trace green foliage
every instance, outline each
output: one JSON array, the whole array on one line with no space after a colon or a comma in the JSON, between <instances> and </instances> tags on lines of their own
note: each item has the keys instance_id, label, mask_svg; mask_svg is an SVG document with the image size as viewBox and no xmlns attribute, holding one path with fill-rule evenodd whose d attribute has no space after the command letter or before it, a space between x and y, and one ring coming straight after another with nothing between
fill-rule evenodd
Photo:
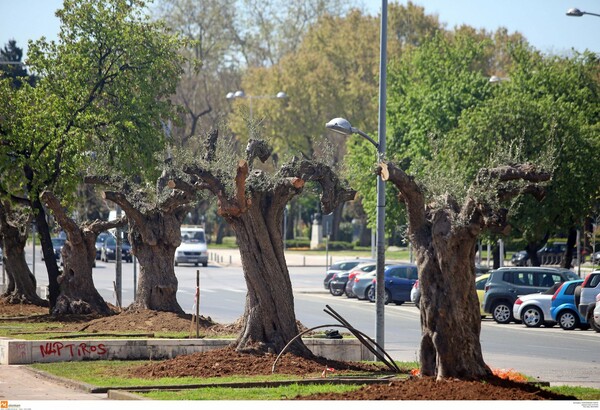
<instances>
[{"instance_id":1,"label":"green foliage","mask_svg":"<svg viewBox=\"0 0 600 410\"><path fill-rule=\"evenodd\" d=\"M474 195L491 204L495 191L489 190L494 181L476 191L468 191L479 168L517 163L532 162L554 173L545 200L539 205L531 197L522 197L512 205L516 215L512 222L527 237L540 237L547 230L570 226L588 214L594 199L598 197L599 142L598 58L590 54L579 55L569 58L544 56L529 47L518 36L513 39L501 31L493 35L463 29L450 33L439 33L416 48L407 50L390 64L388 78L388 157L417 177L431 200L449 193L459 200ZM350 144L352 183L364 196L365 209L374 209L375 197L374 183L358 172L368 166L372 154L365 150L365 141ZM488 78L500 68L509 80L496 84L490 83Z\"/></svg>"},{"instance_id":2,"label":"green foliage","mask_svg":"<svg viewBox=\"0 0 600 410\"><path fill-rule=\"evenodd\" d=\"M182 44L181 40L165 31L159 23L149 23L141 13L145 5L142 1L113 0L102 2L87 0L67 0L57 14L62 23L58 42L48 42L43 38L30 45L28 64L40 79L35 88L25 85L17 90L10 90L5 81L0 87L2 127L2 143L0 147L0 169L7 178L2 180L3 188L18 195L25 191L34 197L44 189L52 189L60 198L72 194L87 168L94 164L95 170L152 179L157 175L154 153L162 149L164 138L163 125L175 112L167 96L174 92L180 70L181 59L177 53Z\"/></svg>"}]
</instances>

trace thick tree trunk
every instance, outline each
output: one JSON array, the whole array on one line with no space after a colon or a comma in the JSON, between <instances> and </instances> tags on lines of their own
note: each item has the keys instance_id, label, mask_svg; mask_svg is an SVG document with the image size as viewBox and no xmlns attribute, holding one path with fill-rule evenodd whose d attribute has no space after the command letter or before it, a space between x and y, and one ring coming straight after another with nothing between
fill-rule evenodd
<instances>
[{"instance_id":1,"label":"thick tree trunk","mask_svg":"<svg viewBox=\"0 0 600 410\"><path fill-rule=\"evenodd\" d=\"M104 191L102 197L120 205L125 213L129 227L129 239L132 247L131 251L139 262L140 268L135 301L129 306L128 310L145 309L178 313L184 313L176 298L178 283L174 269L175 250L181 243L181 224L191 208L190 204L195 197L187 193L170 188L166 189L169 179L165 170L157 182L157 192L153 195L148 195L141 189L134 192L130 186L109 177L89 176L85 178L86 183L98 184L120 187L120 191ZM159 202L154 195L160 197Z\"/></svg>"},{"instance_id":2,"label":"thick tree trunk","mask_svg":"<svg viewBox=\"0 0 600 410\"><path fill-rule=\"evenodd\" d=\"M67 235L67 239L62 249L61 254L63 262L63 272L58 278L60 292L55 305L52 310L52 314L56 315L69 314L83 314L110 315L112 311L96 289L93 280L93 268L96 256L95 242L99 232L124 224L124 221L107 222L99 220L80 226L66 214L59 200L51 192L44 192L41 196Z\"/></svg>"},{"instance_id":3,"label":"thick tree trunk","mask_svg":"<svg viewBox=\"0 0 600 410\"><path fill-rule=\"evenodd\" d=\"M573 266L573 260L577 261L577 256L574 252L574 250L576 254L577 248L577 228L571 227L569 230L566 246L566 251L561 261L561 267L567 269L571 269Z\"/></svg>"},{"instance_id":4,"label":"thick tree trunk","mask_svg":"<svg viewBox=\"0 0 600 410\"><path fill-rule=\"evenodd\" d=\"M19 223L11 220L11 214L5 206L0 203L0 241L3 245L4 265L8 279L8 283L7 287L2 295L3 300L9 303L17 304L21 303L42 306L48 306L48 302L42 299L38 296L36 291L37 285L35 277L31 272L26 262L24 250L28 236L28 229L29 219L20 221L23 225L19 226Z\"/></svg>"},{"instance_id":5,"label":"thick tree trunk","mask_svg":"<svg viewBox=\"0 0 600 410\"><path fill-rule=\"evenodd\" d=\"M522 193L529 193L539 198L543 197L543 191L535 183L549 180L551 175L529 164L481 169L476 177L462 206L449 194L427 205L424 191L414 178L392 163L380 163L378 172L384 180L391 180L400 192L398 199L406 205L409 225L409 237L417 256L421 294L420 307L421 311L422 337L420 356L422 375L443 378L478 379L493 375L484 361L479 340L481 328L479 308L474 281L475 248L476 240L484 227L496 233L504 234L508 225L506 209L494 208L486 201L478 199L479 193L493 189L498 192L497 197L499 204ZM516 187L510 183L516 180L524 180L525 184Z\"/></svg>"},{"instance_id":6,"label":"thick tree trunk","mask_svg":"<svg viewBox=\"0 0 600 410\"><path fill-rule=\"evenodd\" d=\"M60 293L52 312L56 315L65 314L85 314L110 315L112 311L97 290L93 281L93 266L96 255L95 242L98 234L90 231L74 230L62 226L67 233L67 240L62 248L63 272L59 277Z\"/></svg>"},{"instance_id":7,"label":"thick tree trunk","mask_svg":"<svg viewBox=\"0 0 600 410\"><path fill-rule=\"evenodd\" d=\"M476 292L474 266L476 237L468 235L464 232L437 232L436 238L430 238L429 232L415 240L421 295L420 303L422 336L420 353L421 373L426 376L435 376L439 379L444 378L477 379L491 376L491 371L483 359L480 341L481 322L478 298ZM430 229L434 232L439 231L435 225Z\"/></svg>"},{"instance_id":8,"label":"thick tree trunk","mask_svg":"<svg viewBox=\"0 0 600 410\"><path fill-rule=\"evenodd\" d=\"M140 268L138 279L138 286L135 300L128 310L145 309L178 313L184 313L176 298L178 283L174 268L175 251L181 242L181 223L184 215L179 216L157 212L146 215L138 215L140 220L129 218L129 238L132 248L132 253L138 259ZM139 222L143 220L143 227Z\"/></svg>"},{"instance_id":9,"label":"thick tree trunk","mask_svg":"<svg viewBox=\"0 0 600 410\"><path fill-rule=\"evenodd\" d=\"M257 201L253 198L254 206L231 222L237 236L245 279L248 289L243 321L244 325L241 333L236 342L237 350L258 349L279 353L298 333L294 308L294 301L291 282L282 246L283 242L281 228L282 212L265 206L268 201ZM295 354L308 357L313 355L299 337L288 349Z\"/></svg>"}]
</instances>

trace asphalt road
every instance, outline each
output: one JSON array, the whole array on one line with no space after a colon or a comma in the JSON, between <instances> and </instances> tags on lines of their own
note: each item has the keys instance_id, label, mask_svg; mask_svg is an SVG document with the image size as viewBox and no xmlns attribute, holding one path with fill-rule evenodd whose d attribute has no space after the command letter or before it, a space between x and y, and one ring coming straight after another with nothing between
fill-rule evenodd
<instances>
[{"instance_id":1,"label":"asphalt road","mask_svg":"<svg viewBox=\"0 0 600 410\"><path fill-rule=\"evenodd\" d=\"M519 324L499 325L489 318L482 321L481 342L485 361L493 368L513 369L555 384L580 385L600 388L600 334L590 330L563 331L560 327L531 329ZM182 308L189 313L195 312L194 299L197 271L200 276L200 315L211 317L217 323L232 323L243 314L246 291L242 270L235 262L228 266L230 259L226 258L223 264L211 262L208 267L176 266L176 273L179 283L178 300ZM294 300L297 317L307 328L338 323L323 311L328 304L358 329L374 338L375 328L375 305L366 301L331 296L322 286L324 266L291 266L289 270L294 290ZM420 338L419 310L412 304L408 302L402 306L387 305L385 309L385 350L395 359L405 361L417 361ZM108 302L115 303L116 299L113 284L115 277L115 262L105 263L98 261L94 273L94 281L100 293ZM122 263L123 305L127 306L133 301L134 277L139 271L139 266L131 263ZM43 262L36 261L36 277L40 285L48 284Z\"/></svg>"}]
</instances>

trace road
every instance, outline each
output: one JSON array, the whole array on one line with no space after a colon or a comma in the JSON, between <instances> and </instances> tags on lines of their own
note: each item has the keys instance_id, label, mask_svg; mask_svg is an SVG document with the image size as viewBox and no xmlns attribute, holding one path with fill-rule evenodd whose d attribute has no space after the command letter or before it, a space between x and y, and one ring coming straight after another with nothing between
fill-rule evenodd
<instances>
[{"instance_id":1,"label":"road","mask_svg":"<svg viewBox=\"0 0 600 410\"><path fill-rule=\"evenodd\" d=\"M579 385L600 388L600 334L590 330L563 331L560 327L531 329L519 324L499 325L489 318L482 321L481 343L485 361L493 368L513 369L553 384ZM177 297L182 308L189 313L195 312L194 299L197 271L200 276L200 314L218 323L232 323L243 314L246 288L241 267L235 264L228 266L211 262L208 267L180 266L175 268L179 284ZM328 304L358 329L374 338L375 330L375 305L366 301L331 296L322 286L324 266L291 266L289 269L293 287L296 316L307 328L338 323L323 311ZM417 361L420 338L419 310L412 304L407 303L401 306L389 305L385 306L385 350L396 360ZM115 277L115 262L105 263L98 261L94 273L94 281L101 295L110 303L116 302L113 284ZM127 307L133 300L134 273L139 272L139 265L125 262L122 266L123 305ZM36 261L36 276L39 285L47 285L47 279L43 262Z\"/></svg>"}]
</instances>

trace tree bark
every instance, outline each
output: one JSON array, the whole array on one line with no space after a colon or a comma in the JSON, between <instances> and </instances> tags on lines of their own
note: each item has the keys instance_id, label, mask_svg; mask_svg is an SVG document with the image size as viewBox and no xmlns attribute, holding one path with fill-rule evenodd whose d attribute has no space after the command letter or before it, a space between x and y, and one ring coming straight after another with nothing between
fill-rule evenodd
<instances>
[{"instance_id":1,"label":"tree bark","mask_svg":"<svg viewBox=\"0 0 600 410\"><path fill-rule=\"evenodd\" d=\"M3 262L8 279L8 284L1 298L6 302L13 304L32 304L40 306L48 306L48 301L41 299L37 294L37 283L26 262L24 249L28 238L28 227L31 222L31 216L25 217L26 213L22 212L13 212L8 203L4 203L0 200L0 243L3 249Z\"/></svg>"},{"instance_id":2,"label":"tree bark","mask_svg":"<svg viewBox=\"0 0 600 410\"><path fill-rule=\"evenodd\" d=\"M233 228L236 234L248 290L243 319L243 329L236 342L236 348L241 351L251 349L279 352L298 334L297 323L295 316L292 288L284 253L282 225L285 206L294 196L301 193L306 181L317 181L322 189L321 202L325 213L330 213L341 203L355 198L355 191L345 189L331 169L323 164L311 161L295 159L282 167L273 179L260 170L250 170L255 157L264 162L271 155L270 147L262 140L250 140L246 150L248 160L240 160L237 167L233 193L227 191L223 172L215 171L195 165L186 166L183 171L192 177L191 184L178 180L169 181L172 187L192 192L199 190L208 190L218 198L218 212ZM295 354L308 357L312 354L299 337L289 348Z\"/></svg>"},{"instance_id":3,"label":"tree bark","mask_svg":"<svg viewBox=\"0 0 600 410\"><path fill-rule=\"evenodd\" d=\"M481 170L461 207L450 194L427 204L424 191L414 179L392 163L381 163L378 171L381 177L392 182L399 190L399 200L407 206L409 239L414 248L418 268L421 293L420 305L422 336L420 352L421 372L423 376L434 376L438 378L482 379L491 376L491 370L484 362L480 342L481 322L474 278L475 253L477 238L484 228L497 233L505 233L507 226L507 210L494 208L487 203L477 201L477 191L497 189L499 203L522 193L534 193L543 198L543 192L537 189L536 182L548 180L550 175L528 164ZM502 184L521 179L528 182L518 189L512 184Z\"/></svg>"},{"instance_id":4,"label":"tree bark","mask_svg":"<svg viewBox=\"0 0 600 410\"><path fill-rule=\"evenodd\" d=\"M121 206L126 215L129 226L128 236L132 247L132 254L138 259L140 267L136 300L127 308L130 310L145 309L178 313L185 313L177 301L176 295L178 283L174 269L175 250L181 244L181 236L180 227L190 207L192 196L177 190L167 189L171 192L162 198L158 204L149 202L141 191L135 191L125 186L121 192L109 191L103 191L103 197ZM118 182L106 177L86 177L86 182L111 186L119 186ZM161 179L166 179L164 174ZM163 185L160 181L157 185Z\"/></svg>"},{"instance_id":5,"label":"tree bark","mask_svg":"<svg viewBox=\"0 0 600 410\"><path fill-rule=\"evenodd\" d=\"M270 201L267 194L262 197L254 196L252 201L257 201L262 205L254 206L237 218L230 220L238 241L245 280L248 288L244 313L243 328L236 342L237 349L241 351L256 348L258 344L260 350L279 352L299 333L296 322L292 287L282 245L283 241L281 227L283 208L275 209L268 205ZM305 356L312 354L298 338L288 349L295 354Z\"/></svg>"},{"instance_id":6,"label":"tree bark","mask_svg":"<svg viewBox=\"0 0 600 410\"><path fill-rule=\"evenodd\" d=\"M68 217L58 199L51 193L47 191L41 194L43 200L52 211L57 221L68 236L61 253L63 263L63 272L58 278L60 290L56 303L52 310L52 314L56 315L73 314L91 314L105 316L113 313L108 305L98 292L93 281L93 268L96 257L95 243L99 233L118 226L122 226L126 223L125 219L109 222L97 220L78 226L75 221Z\"/></svg>"}]
</instances>

